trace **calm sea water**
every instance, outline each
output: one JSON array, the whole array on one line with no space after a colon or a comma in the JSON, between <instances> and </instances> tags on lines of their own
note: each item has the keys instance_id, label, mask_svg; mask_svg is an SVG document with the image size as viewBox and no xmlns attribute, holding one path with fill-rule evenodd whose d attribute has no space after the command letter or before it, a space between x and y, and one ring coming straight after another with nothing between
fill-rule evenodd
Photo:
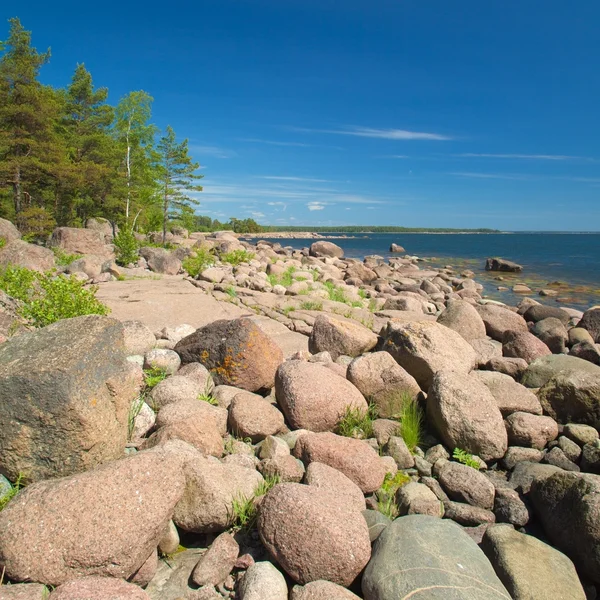
<instances>
[{"instance_id":1,"label":"calm sea water","mask_svg":"<svg viewBox=\"0 0 600 600\"><path fill-rule=\"evenodd\" d=\"M560 299L564 304L581 308L600 302L600 233L537 233L495 234L357 234L357 238L332 240L344 249L346 256L361 259L368 255L377 254L387 258L392 256L388 250L392 242L402 245L410 255L435 259L429 262L437 266L448 264L466 267L476 272L476 278L484 284L488 296L516 302L517 298L510 292L498 292L497 286L510 287L518 282L527 283L536 291L553 282L561 282L566 285L556 287L560 292ZM512 260L524 266L523 274L516 275L502 275L504 282L493 279L501 274L484 272L486 257L497 256ZM310 240L294 239L280 241L295 248L309 246ZM537 299L547 303L555 303L555 299Z\"/></svg>"}]
</instances>

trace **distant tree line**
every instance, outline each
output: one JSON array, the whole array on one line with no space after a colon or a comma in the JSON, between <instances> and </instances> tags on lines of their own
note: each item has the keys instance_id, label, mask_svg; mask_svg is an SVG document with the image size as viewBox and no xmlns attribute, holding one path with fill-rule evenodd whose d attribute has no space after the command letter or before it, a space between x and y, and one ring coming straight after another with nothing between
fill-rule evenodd
<instances>
[{"instance_id":1,"label":"distant tree line","mask_svg":"<svg viewBox=\"0 0 600 600\"><path fill-rule=\"evenodd\" d=\"M69 85L65 89L44 85L39 80L39 73L50 58L50 50L39 52L31 44L31 33L25 30L18 19L9 19L10 28L7 40L0 44L0 215L16 222L24 233L43 233L58 225L82 226L89 217L102 217L131 231L135 227L143 231L166 231L170 220L179 220L193 212L191 207L199 202L189 192L202 190L196 183L198 166L189 155L187 139L179 142L171 126L161 135L151 121L152 96L143 91L132 91L121 99L115 107L107 103L108 91L105 87L95 87L90 73L82 63L77 65Z\"/></svg>"},{"instance_id":2,"label":"distant tree line","mask_svg":"<svg viewBox=\"0 0 600 600\"><path fill-rule=\"evenodd\" d=\"M439 228L413 228L397 226L379 226L358 225L354 226L262 226L262 232L305 232L328 233L457 233L461 232L480 233L497 233L498 230L485 228L475 229Z\"/></svg>"}]
</instances>

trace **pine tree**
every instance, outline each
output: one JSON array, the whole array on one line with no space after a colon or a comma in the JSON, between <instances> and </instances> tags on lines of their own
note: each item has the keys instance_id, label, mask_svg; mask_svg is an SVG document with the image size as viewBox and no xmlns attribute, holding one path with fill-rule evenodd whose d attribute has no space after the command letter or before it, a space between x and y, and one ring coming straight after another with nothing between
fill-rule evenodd
<instances>
[{"instance_id":1,"label":"pine tree","mask_svg":"<svg viewBox=\"0 0 600 600\"><path fill-rule=\"evenodd\" d=\"M177 144L175 133L171 127L167 126L165 135L160 139L157 148L160 159L158 172L162 192L163 214L163 243L166 242L167 225L169 216L169 209L173 206L180 208L184 206L197 205L199 201L189 196L190 191L202 191L202 186L196 185L192 182L203 177L195 172L200 168L198 163L193 162L189 154L187 139Z\"/></svg>"}]
</instances>

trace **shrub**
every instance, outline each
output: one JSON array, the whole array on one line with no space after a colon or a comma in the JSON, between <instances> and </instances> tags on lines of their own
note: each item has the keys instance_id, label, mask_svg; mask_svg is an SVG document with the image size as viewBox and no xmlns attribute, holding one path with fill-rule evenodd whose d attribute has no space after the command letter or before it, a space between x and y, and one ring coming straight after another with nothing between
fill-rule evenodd
<instances>
[{"instance_id":1,"label":"shrub","mask_svg":"<svg viewBox=\"0 0 600 600\"><path fill-rule=\"evenodd\" d=\"M56 226L56 222L54 218L45 208L37 207L31 207L24 210L16 216L16 225L23 235L25 241L35 241L37 240L44 241L49 237Z\"/></svg>"},{"instance_id":2,"label":"shrub","mask_svg":"<svg viewBox=\"0 0 600 600\"><path fill-rule=\"evenodd\" d=\"M72 276L57 275L53 272L40 273L21 267L15 267L11 266L0 272L0 289L21 302L18 311L19 315L35 327L43 327L60 320L90 314L106 315L110 310L95 297L97 287L86 288L83 282Z\"/></svg>"},{"instance_id":3,"label":"shrub","mask_svg":"<svg viewBox=\"0 0 600 600\"><path fill-rule=\"evenodd\" d=\"M124 266L137 261L138 257L139 243L131 229L123 228L119 232L114 238L113 242L116 250L116 261L119 265Z\"/></svg>"},{"instance_id":4,"label":"shrub","mask_svg":"<svg viewBox=\"0 0 600 600\"><path fill-rule=\"evenodd\" d=\"M474 458L472 454L458 448L455 448L452 455L455 460L465 465L473 468L479 470L480 466L479 462Z\"/></svg>"},{"instance_id":5,"label":"shrub","mask_svg":"<svg viewBox=\"0 0 600 600\"><path fill-rule=\"evenodd\" d=\"M76 260L81 257L81 255L75 254L69 254L65 252L59 247L55 246L51 248L55 256L55 262L60 266L66 267L67 266Z\"/></svg>"},{"instance_id":6,"label":"shrub","mask_svg":"<svg viewBox=\"0 0 600 600\"><path fill-rule=\"evenodd\" d=\"M337 426L336 431L339 435L361 439L367 439L373 437L373 421L377 418L377 414L375 406L370 404L366 412L358 408L351 407L347 407L343 416Z\"/></svg>"},{"instance_id":7,"label":"shrub","mask_svg":"<svg viewBox=\"0 0 600 600\"><path fill-rule=\"evenodd\" d=\"M254 258L255 254L244 250L240 249L225 253L220 255L220 261L236 266L244 262L248 262Z\"/></svg>"},{"instance_id":8,"label":"shrub","mask_svg":"<svg viewBox=\"0 0 600 600\"><path fill-rule=\"evenodd\" d=\"M182 265L184 269L191 277L196 278L203 271L214 263L214 256L207 248L198 248L193 250L197 256L189 256L184 259Z\"/></svg>"}]
</instances>

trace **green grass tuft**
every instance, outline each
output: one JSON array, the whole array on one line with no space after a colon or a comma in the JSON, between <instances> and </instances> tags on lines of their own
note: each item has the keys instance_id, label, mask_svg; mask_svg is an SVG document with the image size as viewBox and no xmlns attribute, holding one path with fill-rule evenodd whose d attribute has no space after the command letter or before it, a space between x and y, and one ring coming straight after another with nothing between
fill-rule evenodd
<instances>
[{"instance_id":1,"label":"green grass tuft","mask_svg":"<svg viewBox=\"0 0 600 600\"><path fill-rule=\"evenodd\" d=\"M316 311L322 311L323 309L323 303L318 301L306 301L301 304L300 308L303 310Z\"/></svg>"},{"instance_id":2,"label":"green grass tuft","mask_svg":"<svg viewBox=\"0 0 600 600\"><path fill-rule=\"evenodd\" d=\"M237 292L234 286L230 285L225 289L225 293L232 299L236 299L238 296Z\"/></svg>"},{"instance_id":3,"label":"green grass tuft","mask_svg":"<svg viewBox=\"0 0 600 600\"><path fill-rule=\"evenodd\" d=\"M220 260L233 266L237 266L242 263L247 263L255 257L254 253L243 250L235 250L220 255Z\"/></svg>"},{"instance_id":4,"label":"green grass tuft","mask_svg":"<svg viewBox=\"0 0 600 600\"><path fill-rule=\"evenodd\" d=\"M480 464L473 456L473 455L459 448L455 448L452 455L453 459L467 466L474 468L475 470L479 470Z\"/></svg>"},{"instance_id":5,"label":"green grass tuft","mask_svg":"<svg viewBox=\"0 0 600 600\"><path fill-rule=\"evenodd\" d=\"M152 389L159 383L165 379L169 375L164 369L153 367L152 368L144 370L144 378L147 391Z\"/></svg>"},{"instance_id":6,"label":"green grass tuft","mask_svg":"<svg viewBox=\"0 0 600 600\"><path fill-rule=\"evenodd\" d=\"M55 256L55 261L57 265L65 267L69 265L73 262L82 256L78 254L69 254L65 252L61 247L54 246L51 248Z\"/></svg>"},{"instance_id":7,"label":"green grass tuft","mask_svg":"<svg viewBox=\"0 0 600 600\"><path fill-rule=\"evenodd\" d=\"M22 473L19 473L17 477L10 490L0 498L0 511L2 511L6 506L18 493L25 485L24 476Z\"/></svg>"},{"instance_id":8,"label":"green grass tuft","mask_svg":"<svg viewBox=\"0 0 600 600\"><path fill-rule=\"evenodd\" d=\"M189 256L184 259L182 263L183 268L190 276L195 278L203 271L214 264L215 258L213 254L207 248L197 248L193 250L197 256Z\"/></svg>"},{"instance_id":9,"label":"green grass tuft","mask_svg":"<svg viewBox=\"0 0 600 600\"><path fill-rule=\"evenodd\" d=\"M366 412L358 408L351 407L347 407L343 416L337 426L336 431L339 435L360 439L367 439L373 437L373 422L377 417L377 412L375 406L370 404Z\"/></svg>"},{"instance_id":10,"label":"green grass tuft","mask_svg":"<svg viewBox=\"0 0 600 600\"><path fill-rule=\"evenodd\" d=\"M394 475L387 473L381 487L375 493L377 500L378 510L391 519L395 519L399 513L395 498L397 490L411 481L407 475L400 470Z\"/></svg>"},{"instance_id":11,"label":"green grass tuft","mask_svg":"<svg viewBox=\"0 0 600 600\"><path fill-rule=\"evenodd\" d=\"M401 435L410 451L414 452L415 448L421 443L422 437L423 413L417 401L412 398L406 393L400 414L401 430Z\"/></svg>"}]
</instances>

